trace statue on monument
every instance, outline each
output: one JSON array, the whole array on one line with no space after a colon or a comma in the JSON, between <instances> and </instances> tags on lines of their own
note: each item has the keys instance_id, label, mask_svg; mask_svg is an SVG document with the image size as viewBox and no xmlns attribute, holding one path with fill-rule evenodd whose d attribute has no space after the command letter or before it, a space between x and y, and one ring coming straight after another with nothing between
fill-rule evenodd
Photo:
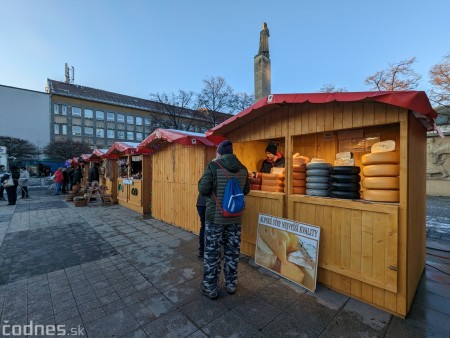
<instances>
[{"instance_id":1,"label":"statue on monument","mask_svg":"<svg viewBox=\"0 0 450 338\"><path fill-rule=\"evenodd\" d=\"M258 55L263 55L269 57L269 46L268 39L270 35L269 34L269 30L265 21L262 26L262 30L260 32L260 37L259 50Z\"/></svg>"}]
</instances>

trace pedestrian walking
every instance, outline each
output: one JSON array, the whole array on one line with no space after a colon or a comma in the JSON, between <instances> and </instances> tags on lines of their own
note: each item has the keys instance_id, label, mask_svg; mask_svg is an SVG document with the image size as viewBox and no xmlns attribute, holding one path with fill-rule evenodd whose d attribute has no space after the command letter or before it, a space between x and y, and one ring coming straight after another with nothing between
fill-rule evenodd
<instances>
[{"instance_id":1,"label":"pedestrian walking","mask_svg":"<svg viewBox=\"0 0 450 338\"><path fill-rule=\"evenodd\" d=\"M21 167L20 171L20 175L18 181L18 183L21 189L21 199L25 199L29 198L28 188L29 182L30 174L26 168L27 167Z\"/></svg>"}]
</instances>

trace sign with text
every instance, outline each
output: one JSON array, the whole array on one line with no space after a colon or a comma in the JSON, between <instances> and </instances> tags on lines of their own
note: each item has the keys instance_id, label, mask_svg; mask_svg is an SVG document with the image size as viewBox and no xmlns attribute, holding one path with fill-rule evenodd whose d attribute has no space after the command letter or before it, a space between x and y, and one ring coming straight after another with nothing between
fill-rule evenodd
<instances>
[{"instance_id":1,"label":"sign with text","mask_svg":"<svg viewBox=\"0 0 450 338\"><path fill-rule=\"evenodd\" d=\"M266 268L314 292L316 287L320 234L320 227L306 224L295 221L264 214L259 214L255 258L256 264Z\"/></svg>"}]
</instances>

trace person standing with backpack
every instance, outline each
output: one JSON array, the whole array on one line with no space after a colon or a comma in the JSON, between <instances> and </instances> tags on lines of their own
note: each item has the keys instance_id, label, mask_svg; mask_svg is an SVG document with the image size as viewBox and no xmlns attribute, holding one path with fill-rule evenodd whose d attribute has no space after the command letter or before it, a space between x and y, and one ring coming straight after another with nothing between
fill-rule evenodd
<instances>
[{"instance_id":1,"label":"person standing with backpack","mask_svg":"<svg viewBox=\"0 0 450 338\"><path fill-rule=\"evenodd\" d=\"M227 140L219 144L215 159L209 162L198 184L199 193L206 197L205 243L204 248L204 270L203 279L200 289L201 293L211 299L218 299L218 281L221 268L221 245L224 245L224 277L226 290L230 294L235 294L237 285L237 272L240 253L241 227L241 217L244 207L244 196L250 192L247 169L233 153L232 143Z\"/></svg>"}]
</instances>

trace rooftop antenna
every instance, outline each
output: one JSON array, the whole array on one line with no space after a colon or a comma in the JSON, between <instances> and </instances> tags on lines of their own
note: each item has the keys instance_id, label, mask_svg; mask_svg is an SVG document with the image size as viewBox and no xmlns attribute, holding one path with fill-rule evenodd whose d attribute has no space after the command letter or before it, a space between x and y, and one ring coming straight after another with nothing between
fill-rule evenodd
<instances>
[{"instance_id":1,"label":"rooftop antenna","mask_svg":"<svg viewBox=\"0 0 450 338\"><path fill-rule=\"evenodd\" d=\"M74 67L69 67L67 63L65 63L65 82L68 83L74 83Z\"/></svg>"}]
</instances>

